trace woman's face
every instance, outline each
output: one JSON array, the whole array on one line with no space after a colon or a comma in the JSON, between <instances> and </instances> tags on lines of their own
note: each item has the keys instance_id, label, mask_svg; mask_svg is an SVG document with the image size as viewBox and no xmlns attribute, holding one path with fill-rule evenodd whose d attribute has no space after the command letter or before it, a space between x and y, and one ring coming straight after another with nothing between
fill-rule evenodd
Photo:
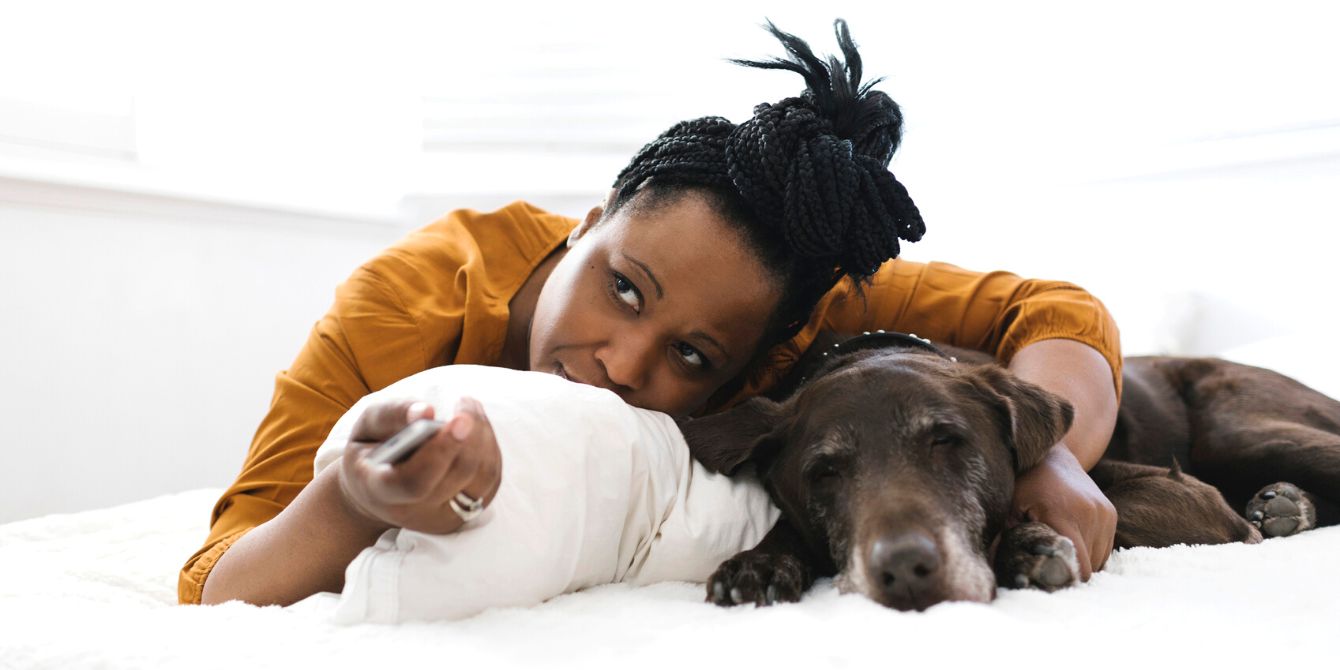
<instances>
[{"instance_id":1,"label":"woman's face","mask_svg":"<svg viewBox=\"0 0 1340 670\"><path fill-rule=\"evenodd\" d=\"M642 209L629 202L613 215L597 222L598 210L575 232L568 251L543 285L530 326L529 365L532 370L555 373L573 380L613 390L629 404L681 416L698 410L718 388L741 371L753 356L780 295L778 281L755 257L741 236L699 196L687 193Z\"/></svg>"}]
</instances>

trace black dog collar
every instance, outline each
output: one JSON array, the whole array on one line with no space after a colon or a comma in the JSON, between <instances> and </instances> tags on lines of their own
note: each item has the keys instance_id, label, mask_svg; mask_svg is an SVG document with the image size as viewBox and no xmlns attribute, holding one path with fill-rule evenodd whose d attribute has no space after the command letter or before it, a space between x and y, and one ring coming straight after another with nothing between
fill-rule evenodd
<instances>
[{"instance_id":1,"label":"black dog collar","mask_svg":"<svg viewBox=\"0 0 1340 670\"><path fill-rule=\"evenodd\" d=\"M869 349L875 349L894 346L902 346L926 350L950 361L957 362L957 358L946 354L927 339L915 335L891 331L878 330L873 332L866 331L859 335L842 342L836 344L830 349L822 353L820 360L826 360L830 354L834 355ZM803 386L808 380L810 375L808 374L797 382L797 386Z\"/></svg>"},{"instance_id":2,"label":"black dog collar","mask_svg":"<svg viewBox=\"0 0 1340 670\"><path fill-rule=\"evenodd\" d=\"M893 346L905 346L927 350L932 352L943 358L956 362L956 358L946 354L927 339L911 334L881 330L873 331L866 331L843 342L835 344L831 350L823 352L822 357L827 357L831 354L849 353L855 351Z\"/></svg>"}]
</instances>

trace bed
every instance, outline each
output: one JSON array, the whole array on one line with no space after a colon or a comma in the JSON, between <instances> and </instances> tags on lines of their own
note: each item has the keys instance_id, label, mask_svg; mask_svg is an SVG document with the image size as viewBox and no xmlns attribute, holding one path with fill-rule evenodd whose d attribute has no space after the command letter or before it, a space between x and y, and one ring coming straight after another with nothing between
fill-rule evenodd
<instances>
[{"instance_id":1,"label":"bed","mask_svg":"<svg viewBox=\"0 0 1340 670\"><path fill-rule=\"evenodd\" d=\"M562 596L535 607L492 610L456 623L339 626L329 622L335 596L316 597L289 608L259 608L235 602L213 607L176 606L176 570L205 537L208 511L221 491L200 489L110 508L0 524L0 668L381 667L395 663L440 665L478 670L512 667L845 667L895 666L1070 667L1096 668L1193 663L1198 667L1278 667L1291 661L1335 659L1340 622L1340 526L1255 544L1120 550L1091 582L1062 592L1004 591L993 605L946 603L922 613L895 613L856 596L839 595L830 582L821 581L801 603L764 608L720 608L703 603L703 587L697 584L611 585ZM1282 349L1270 347L1238 356L1248 362ZM1316 365L1298 376L1320 376Z\"/></svg>"},{"instance_id":2,"label":"bed","mask_svg":"<svg viewBox=\"0 0 1340 670\"><path fill-rule=\"evenodd\" d=\"M681 667L767 664L774 667L828 667L980 663L987 667L1080 663L1084 668L1173 663L1183 658L1199 667L1277 667L1287 659L1333 659L1340 625L1340 526L1256 544L1121 550L1090 583L1056 594L1004 590L994 604L944 604L919 614L887 610L821 582L802 603L764 608L723 609L703 603L700 584L666 583L638 588L615 584L560 597L534 608L494 610L456 623L336 626L327 620L332 599L313 599L288 609L231 603L208 608L175 605L175 571L205 535L206 512L220 491L196 490L112 508L15 522L0 527L0 668L381 667L388 663L439 663L468 668L535 667Z\"/></svg>"}]
</instances>

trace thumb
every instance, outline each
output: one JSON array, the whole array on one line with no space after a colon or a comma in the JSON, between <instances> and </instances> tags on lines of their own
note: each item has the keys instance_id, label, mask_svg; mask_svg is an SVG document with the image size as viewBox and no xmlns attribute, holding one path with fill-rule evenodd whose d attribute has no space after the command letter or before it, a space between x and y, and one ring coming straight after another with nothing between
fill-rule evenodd
<instances>
[{"instance_id":1,"label":"thumb","mask_svg":"<svg viewBox=\"0 0 1340 670\"><path fill-rule=\"evenodd\" d=\"M474 432L477 424L486 421L482 406L477 399L467 396L463 396L457 400L451 428L451 435L459 441L464 441Z\"/></svg>"},{"instance_id":2,"label":"thumb","mask_svg":"<svg viewBox=\"0 0 1340 670\"><path fill-rule=\"evenodd\" d=\"M429 403L421 401L417 401L409 405L406 415L408 424L421 419L433 419L435 415L434 407Z\"/></svg>"}]
</instances>

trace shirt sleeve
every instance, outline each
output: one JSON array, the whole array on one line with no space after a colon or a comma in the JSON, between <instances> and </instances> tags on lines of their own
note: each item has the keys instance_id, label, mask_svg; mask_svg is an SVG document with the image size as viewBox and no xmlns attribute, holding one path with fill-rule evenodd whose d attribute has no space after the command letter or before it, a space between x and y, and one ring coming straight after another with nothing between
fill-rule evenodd
<instances>
[{"instance_id":1,"label":"shirt sleeve","mask_svg":"<svg viewBox=\"0 0 1340 670\"><path fill-rule=\"evenodd\" d=\"M1022 278L1009 272L975 272L937 261L925 264L898 259L886 263L859 291L845 279L822 299L809 323L795 338L768 351L762 366L753 371L738 390L730 389L711 405L715 411L771 389L784 378L821 330L854 333L882 329L913 333L940 343L987 352L1006 366L1020 349L1034 342L1049 339L1067 339L1080 342L1097 350L1111 366L1114 388L1120 398L1122 367L1119 334L1115 321L1100 300L1072 283Z\"/></svg>"},{"instance_id":2,"label":"shirt sleeve","mask_svg":"<svg viewBox=\"0 0 1340 670\"><path fill-rule=\"evenodd\" d=\"M1024 278L1008 272L974 272L945 263L934 262L926 264L897 260L882 268L860 294L849 291L832 294L824 303L823 328L845 332L885 329L915 333L931 340L990 353L1003 365L1008 364L1019 350L1035 342L1050 339L1068 339L1088 345L1101 353L1111 368L1115 390L1120 398L1122 365L1119 332L1115 322L1101 301L1080 287L1068 282Z\"/></svg>"},{"instance_id":3,"label":"shirt sleeve","mask_svg":"<svg viewBox=\"0 0 1340 670\"><path fill-rule=\"evenodd\" d=\"M420 330L392 286L369 266L362 267L337 289L333 306L313 328L307 341L289 369L277 375L271 405L254 437L240 474L217 502L212 512L210 532L204 546L190 558L179 574L178 593L180 603L199 603L204 583L215 563L240 536L281 512L313 478L313 456L332 426L354 403L369 392L428 367Z\"/></svg>"}]
</instances>

